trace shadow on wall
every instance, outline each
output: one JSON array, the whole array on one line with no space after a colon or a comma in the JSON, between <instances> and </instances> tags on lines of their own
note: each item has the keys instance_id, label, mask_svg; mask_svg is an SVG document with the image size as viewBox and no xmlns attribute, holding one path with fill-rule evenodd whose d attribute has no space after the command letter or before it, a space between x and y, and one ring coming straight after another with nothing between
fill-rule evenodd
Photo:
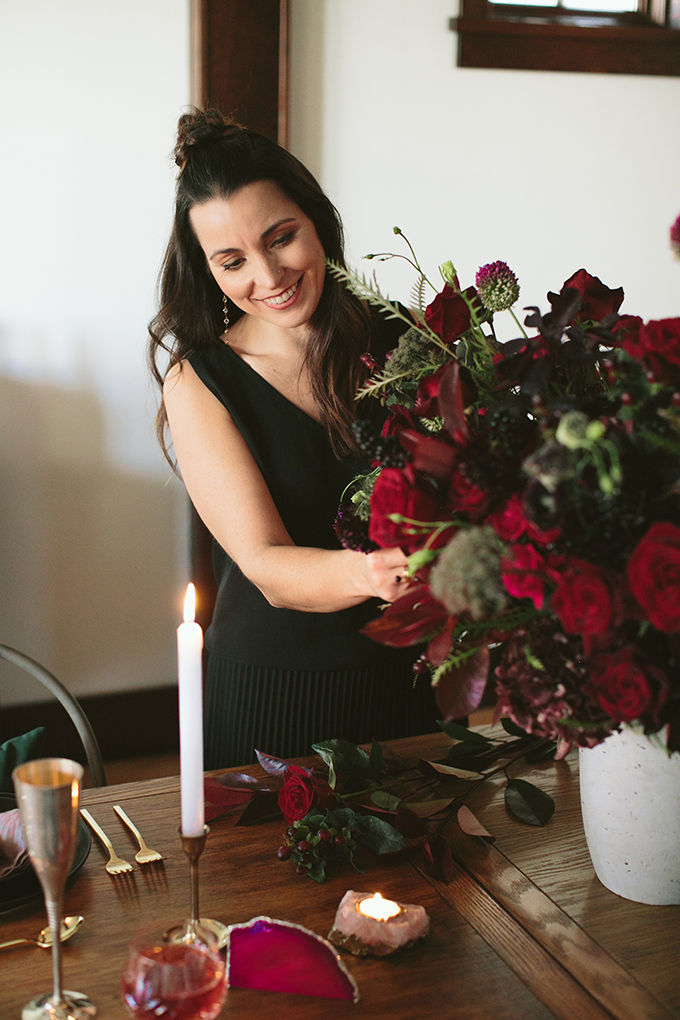
<instances>
[{"instance_id":1,"label":"shadow on wall","mask_svg":"<svg viewBox=\"0 0 680 1020\"><path fill-rule=\"evenodd\" d=\"M97 398L89 389L66 389L0 377L0 642L13 646L41 662L79 696L172 684L175 668L175 628L179 610L177 604L178 539L182 497L178 485L164 485L162 480L126 473L106 461L104 423ZM2 703L6 705L44 700L45 692L29 678L2 674Z\"/></svg>"}]
</instances>

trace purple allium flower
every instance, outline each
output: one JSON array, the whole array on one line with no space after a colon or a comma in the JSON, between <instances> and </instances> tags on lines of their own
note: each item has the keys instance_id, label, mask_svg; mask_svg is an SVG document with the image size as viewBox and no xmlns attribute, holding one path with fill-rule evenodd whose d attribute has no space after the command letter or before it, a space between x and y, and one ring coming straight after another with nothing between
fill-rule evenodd
<instances>
[{"instance_id":1,"label":"purple allium flower","mask_svg":"<svg viewBox=\"0 0 680 1020\"><path fill-rule=\"evenodd\" d=\"M497 261L480 267L476 275L476 287L484 307L491 312L501 311L509 309L518 299L520 291L519 284L516 276L506 263L501 261Z\"/></svg>"},{"instance_id":2,"label":"purple allium flower","mask_svg":"<svg viewBox=\"0 0 680 1020\"><path fill-rule=\"evenodd\" d=\"M680 259L680 214L670 228L670 241L671 247L676 257Z\"/></svg>"}]
</instances>

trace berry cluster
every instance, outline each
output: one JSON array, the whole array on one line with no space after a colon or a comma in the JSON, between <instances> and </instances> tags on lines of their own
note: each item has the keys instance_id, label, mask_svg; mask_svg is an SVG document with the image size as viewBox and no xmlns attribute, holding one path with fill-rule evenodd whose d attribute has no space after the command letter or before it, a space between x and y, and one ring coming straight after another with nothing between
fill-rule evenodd
<instances>
[{"instance_id":1,"label":"berry cluster","mask_svg":"<svg viewBox=\"0 0 680 1020\"><path fill-rule=\"evenodd\" d=\"M329 827L323 822L317 827L310 828L309 822L307 818L295 821L285 831L286 842L277 851L278 858L283 861L291 859L296 863L296 874L301 875L308 875L318 881L323 879L327 865L333 858L341 854L351 859L356 843L350 828L346 827L339 828Z\"/></svg>"},{"instance_id":2,"label":"berry cluster","mask_svg":"<svg viewBox=\"0 0 680 1020\"><path fill-rule=\"evenodd\" d=\"M409 455L402 446L397 436L382 436L374 424L368 420L359 420L353 424L353 430L359 449L370 458L371 462L376 462L385 467L393 467L398 468L404 466Z\"/></svg>"}]
</instances>

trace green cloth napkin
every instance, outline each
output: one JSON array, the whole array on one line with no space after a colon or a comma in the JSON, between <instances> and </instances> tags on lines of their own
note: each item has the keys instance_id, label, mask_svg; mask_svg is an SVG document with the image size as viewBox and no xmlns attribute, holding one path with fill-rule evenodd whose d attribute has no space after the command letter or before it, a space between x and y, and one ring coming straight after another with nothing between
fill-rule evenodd
<instances>
[{"instance_id":1,"label":"green cloth napkin","mask_svg":"<svg viewBox=\"0 0 680 1020\"><path fill-rule=\"evenodd\" d=\"M12 772L16 766L26 761L41 757L46 731L45 727L39 727L24 734L11 738L0 746L0 793L15 794L12 780Z\"/></svg>"}]
</instances>

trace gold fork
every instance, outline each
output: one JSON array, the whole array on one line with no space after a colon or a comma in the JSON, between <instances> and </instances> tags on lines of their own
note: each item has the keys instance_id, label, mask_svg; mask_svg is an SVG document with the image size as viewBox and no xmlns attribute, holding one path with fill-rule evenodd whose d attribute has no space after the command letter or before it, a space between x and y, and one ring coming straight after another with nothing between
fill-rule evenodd
<instances>
[{"instance_id":1,"label":"gold fork","mask_svg":"<svg viewBox=\"0 0 680 1020\"><path fill-rule=\"evenodd\" d=\"M80 812L90 826L108 851L110 856L108 861L105 866L108 873L114 876L133 871L132 865L117 855L108 837L104 831L94 819L87 809L81 807Z\"/></svg>"},{"instance_id":2,"label":"gold fork","mask_svg":"<svg viewBox=\"0 0 680 1020\"><path fill-rule=\"evenodd\" d=\"M135 854L135 861L141 865L164 859L163 855L159 852L148 847L141 833L120 805L113 805L113 809L120 818L128 827L134 835L138 842L140 847L139 851Z\"/></svg>"}]
</instances>

